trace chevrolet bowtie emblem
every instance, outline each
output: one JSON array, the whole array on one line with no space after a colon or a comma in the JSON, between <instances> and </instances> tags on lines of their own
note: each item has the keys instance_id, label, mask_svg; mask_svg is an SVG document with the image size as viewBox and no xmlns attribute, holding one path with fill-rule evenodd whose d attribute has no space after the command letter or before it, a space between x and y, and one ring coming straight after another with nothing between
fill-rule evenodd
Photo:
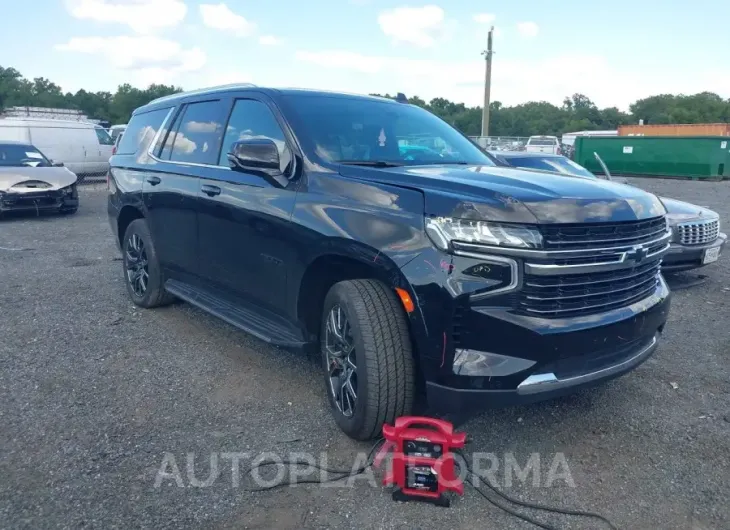
<instances>
[{"instance_id":1,"label":"chevrolet bowtie emblem","mask_svg":"<svg viewBox=\"0 0 730 530\"><path fill-rule=\"evenodd\" d=\"M641 262L646 258L648 254L648 250L640 245L636 245L630 250L624 253L624 261L633 261L637 264Z\"/></svg>"}]
</instances>

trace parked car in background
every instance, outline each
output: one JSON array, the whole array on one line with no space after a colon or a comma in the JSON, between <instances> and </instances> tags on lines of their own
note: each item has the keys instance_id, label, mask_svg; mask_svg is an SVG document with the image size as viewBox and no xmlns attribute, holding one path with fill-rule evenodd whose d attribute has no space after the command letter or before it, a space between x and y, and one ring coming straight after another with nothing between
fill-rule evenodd
<instances>
[{"instance_id":1,"label":"parked car in background","mask_svg":"<svg viewBox=\"0 0 730 530\"><path fill-rule=\"evenodd\" d=\"M0 214L11 211L29 211L37 213L50 210L65 213L75 213L78 207L77 176L60 163L51 161L33 145L20 142L0 141Z\"/></svg>"},{"instance_id":2,"label":"parked car in background","mask_svg":"<svg viewBox=\"0 0 730 530\"><path fill-rule=\"evenodd\" d=\"M556 136L530 136L525 147L525 151L530 152L545 153L560 154L560 142Z\"/></svg>"},{"instance_id":3,"label":"parked car in background","mask_svg":"<svg viewBox=\"0 0 730 530\"><path fill-rule=\"evenodd\" d=\"M127 126L126 124L119 124L111 126L108 130L108 131L113 140L116 141L118 137L119 136L123 133Z\"/></svg>"},{"instance_id":4,"label":"parked car in background","mask_svg":"<svg viewBox=\"0 0 730 530\"><path fill-rule=\"evenodd\" d=\"M116 154L119 145L123 137L123 132L122 132L118 134L117 134L114 145L112 149L112 155Z\"/></svg>"},{"instance_id":5,"label":"parked car in background","mask_svg":"<svg viewBox=\"0 0 730 530\"><path fill-rule=\"evenodd\" d=\"M669 251L663 260L662 271L673 272L693 269L718 261L727 239L727 235L721 232L719 215L710 209L670 198L660 197L667 210L667 219L672 231L672 239ZM597 176L572 160L559 155L528 153L489 152L500 163L508 166L581 177L596 178L627 183L626 179L614 179L602 159L596 154L596 158L603 167L605 175Z\"/></svg>"},{"instance_id":6,"label":"parked car in background","mask_svg":"<svg viewBox=\"0 0 730 530\"><path fill-rule=\"evenodd\" d=\"M490 157L450 125L420 107L391 99L305 90L266 88L238 85L166 96L136 110L111 162L108 207L111 232L122 251L121 271L129 296L136 305L150 309L180 298L274 345L318 351L322 359L321 374L335 421L344 432L357 440L379 436L383 425L412 412L416 392L423 390L433 408L464 412L494 405L528 403L567 394L627 373L653 355L668 316L671 295L660 273L660 261L670 246L664 207L656 197L637 188L586 178L567 178L546 173L538 186L531 171L496 166ZM403 150L403 143L415 138L428 150Z\"/></svg>"},{"instance_id":7,"label":"parked car in background","mask_svg":"<svg viewBox=\"0 0 730 530\"><path fill-rule=\"evenodd\" d=\"M109 134L100 126L90 122L54 119L14 118L0 119L0 141L9 140L33 145L50 158L57 162L61 162L81 180L88 176L104 176L107 172L114 142Z\"/></svg>"}]
</instances>

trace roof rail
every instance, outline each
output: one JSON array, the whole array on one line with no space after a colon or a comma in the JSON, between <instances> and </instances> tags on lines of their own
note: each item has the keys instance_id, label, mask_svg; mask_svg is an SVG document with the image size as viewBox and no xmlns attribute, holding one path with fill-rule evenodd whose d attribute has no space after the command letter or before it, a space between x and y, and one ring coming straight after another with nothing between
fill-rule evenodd
<instances>
[{"instance_id":1,"label":"roof rail","mask_svg":"<svg viewBox=\"0 0 730 530\"><path fill-rule=\"evenodd\" d=\"M256 87L256 85L251 83L234 83L230 84L220 85L217 86L202 88L189 91L175 93L152 100L148 104L158 103L170 100L173 100L184 97L203 93L216 92L226 90L241 88L249 88Z\"/></svg>"}]
</instances>

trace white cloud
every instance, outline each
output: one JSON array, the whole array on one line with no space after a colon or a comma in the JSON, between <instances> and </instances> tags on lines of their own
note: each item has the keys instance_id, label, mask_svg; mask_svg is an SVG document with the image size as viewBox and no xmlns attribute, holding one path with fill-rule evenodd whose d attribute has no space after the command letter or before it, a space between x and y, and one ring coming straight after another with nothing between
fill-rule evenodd
<instances>
[{"instance_id":1,"label":"white cloud","mask_svg":"<svg viewBox=\"0 0 730 530\"><path fill-rule=\"evenodd\" d=\"M332 88L367 93L403 92L410 96L418 95L428 101L434 97L443 97L472 106L480 105L482 101L485 63L483 59L458 62L414 59L399 57L371 56L338 50L316 52L298 51L295 58L332 70L332 76L328 77L325 71L315 73L315 77L323 80L323 88L337 80ZM513 60L496 58L493 66L492 101L500 101L507 106L532 101L547 101L560 106L564 97L579 92L587 95L600 106L618 106L626 110L629 103L640 97L661 92L661 87L638 86L628 80L633 76L613 69L601 56L569 56L565 55L543 60ZM341 74L344 69L362 75L355 80ZM542 79L542 83L536 84L533 79ZM613 83L606 83L605 79L612 79Z\"/></svg>"},{"instance_id":2,"label":"white cloud","mask_svg":"<svg viewBox=\"0 0 730 530\"><path fill-rule=\"evenodd\" d=\"M496 15L489 13L481 13L480 14L476 14L473 18L475 22L486 25L493 24L496 18Z\"/></svg>"},{"instance_id":3,"label":"white cloud","mask_svg":"<svg viewBox=\"0 0 730 530\"><path fill-rule=\"evenodd\" d=\"M299 60L316 64L323 67L354 70L366 73L377 73L381 71L384 64L382 58L373 56L367 56L353 52L332 50L320 52L297 51L295 57Z\"/></svg>"},{"instance_id":4,"label":"white cloud","mask_svg":"<svg viewBox=\"0 0 730 530\"><path fill-rule=\"evenodd\" d=\"M263 35L258 38L260 44L268 46L276 46L282 44L281 39L278 38L272 35Z\"/></svg>"},{"instance_id":5,"label":"white cloud","mask_svg":"<svg viewBox=\"0 0 730 530\"><path fill-rule=\"evenodd\" d=\"M200 13L202 17L204 25L214 29L230 32L243 37L252 35L256 30L256 25L246 19L242 16L235 13L224 3L217 4L200 4Z\"/></svg>"},{"instance_id":6,"label":"white cloud","mask_svg":"<svg viewBox=\"0 0 730 530\"><path fill-rule=\"evenodd\" d=\"M123 24L128 26L137 33L144 34L152 33L158 30L177 26L184 19L187 12L187 5L180 0L66 0L66 6L71 15L78 19L102 22Z\"/></svg>"},{"instance_id":7,"label":"white cloud","mask_svg":"<svg viewBox=\"0 0 730 530\"><path fill-rule=\"evenodd\" d=\"M383 33L388 36L396 43L403 42L422 47L428 47L434 45L437 39L443 34L445 20L443 8L433 5L418 8L400 7L382 12L377 19Z\"/></svg>"},{"instance_id":8,"label":"white cloud","mask_svg":"<svg viewBox=\"0 0 730 530\"><path fill-rule=\"evenodd\" d=\"M206 54L199 48L195 47L185 49L177 42L153 36L120 36L116 37L75 37L63 44L56 45L56 49L60 51L81 53L103 56L114 68L131 70L137 82L143 84L168 82L181 73L199 70L206 62Z\"/></svg>"},{"instance_id":9,"label":"white cloud","mask_svg":"<svg viewBox=\"0 0 730 530\"><path fill-rule=\"evenodd\" d=\"M534 22L526 21L528 22L521 22L517 24L517 28L518 32L521 36L529 38L533 38L537 36L539 32L539 26Z\"/></svg>"}]
</instances>

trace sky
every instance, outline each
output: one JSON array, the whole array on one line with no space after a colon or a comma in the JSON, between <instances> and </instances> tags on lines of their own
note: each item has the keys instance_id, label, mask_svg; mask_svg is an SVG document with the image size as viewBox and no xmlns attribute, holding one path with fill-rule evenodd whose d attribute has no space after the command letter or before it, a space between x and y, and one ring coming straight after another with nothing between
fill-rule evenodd
<instances>
[{"instance_id":1,"label":"sky","mask_svg":"<svg viewBox=\"0 0 730 530\"><path fill-rule=\"evenodd\" d=\"M189 89L248 81L261 86L314 88L361 93L398 93L425 98L442 97L472 106L482 104L485 63L481 53L485 48L488 28L495 26L492 99L508 106L538 99L560 105L565 97L577 92L585 94L601 107L616 106L625 111L634 100L661 93L690 94L710 90L730 99L730 29L730 0L591 0L522 0L518 2L483 0L268 0L37 0L23 3L4 0L0 15L0 66L17 68L26 78L45 76L66 90L112 90L125 81L141 88L151 83L174 84Z\"/></svg>"}]
</instances>

